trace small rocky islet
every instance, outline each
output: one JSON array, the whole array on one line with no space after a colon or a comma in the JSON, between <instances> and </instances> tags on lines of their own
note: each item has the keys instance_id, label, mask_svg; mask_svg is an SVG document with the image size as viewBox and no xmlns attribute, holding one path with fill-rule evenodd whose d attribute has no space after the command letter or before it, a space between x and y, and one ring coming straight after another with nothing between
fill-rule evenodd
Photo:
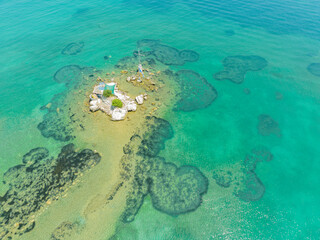
<instances>
[{"instance_id":1,"label":"small rocky islet","mask_svg":"<svg viewBox=\"0 0 320 240\"><path fill-rule=\"evenodd\" d=\"M63 142L70 142L76 138L78 130L83 131L87 129L84 119L90 115L94 118L95 112L99 110L111 116L111 120L126 120L128 112L134 112L140 110L139 114L143 113L141 117L145 118L143 133L133 135L129 143L124 148L124 155L121 160L122 171L121 176L123 181L117 189L121 188L126 181L132 191L128 192L126 208L122 215L122 220L127 223L133 220L143 202L145 196L149 194L155 209L170 215L175 216L196 210L202 202L202 195L206 193L208 186L208 180L198 168L189 165L178 166L164 158L159 157L158 153L165 148L164 142L173 136L172 126L165 120L155 115L162 105L176 107L176 111L194 111L198 109L207 107L217 98L217 92L207 81L198 74L190 70L185 70L175 73L168 69L167 65L182 65L186 62L198 61L199 55L191 50L179 50L150 40L148 47L152 47L151 51L141 51L142 56L135 50L132 55L120 59L111 72L104 72L93 67L85 67L77 65L69 65L61 67L53 76L54 81L65 85L65 90L53 96L50 102L40 108L45 112L42 121L38 124L38 128L44 137ZM34 215L41 209L59 198L85 172L100 162L101 156L97 153L89 149L74 151L74 145L70 143L63 147L57 158L50 157L50 153L46 148L40 147L31 150L23 157L22 164L9 169L4 176L5 182L9 187L8 193L1 197L0 206L0 215L3 229L4 237L8 238L31 231L35 225ZM52 235L52 239L59 239L70 234L78 225L66 221L59 226ZM83 46L70 45L63 54L76 55ZM104 97L103 92L110 82L115 86L111 96ZM140 57L143 68L143 77L137 70ZM139 89L140 93L133 96L128 89L128 85L135 90ZM112 103L116 98L122 102L122 107L115 107ZM149 41L144 40L138 43L138 47L142 45ZM182 79L187 79L188 89ZM27 204L24 199L29 199Z\"/></svg>"}]
</instances>

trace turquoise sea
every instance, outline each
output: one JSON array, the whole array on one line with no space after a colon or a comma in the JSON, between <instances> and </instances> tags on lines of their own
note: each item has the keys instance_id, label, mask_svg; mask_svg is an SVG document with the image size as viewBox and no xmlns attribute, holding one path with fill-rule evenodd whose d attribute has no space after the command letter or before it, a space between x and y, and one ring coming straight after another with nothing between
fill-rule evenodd
<instances>
[{"instance_id":1,"label":"turquoise sea","mask_svg":"<svg viewBox=\"0 0 320 240\"><path fill-rule=\"evenodd\" d=\"M194 211L176 216L171 216L154 209L150 196L146 197L134 221L117 225L115 239L320 239L320 146L320 2L313 0L262 1L258 0L174 0L150 1L136 0L104 1L100 0L86 1L0 0L0 177L11 167L21 164L22 156L32 148L45 147L56 155L66 143L43 137L37 127L45 113L39 109L48 103L55 94L65 91L65 86L54 81L53 76L58 69L67 65L91 66L98 69L111 68L123 57L130 56L137 47L137 41L144 39L159 39L162 44L178 49L190 49L200 54L198 61L168 67L173 71L188 69L199 74L217 90L217 97L210 106L192 111L168 111L164 117L172 126L175 135L165 143L165 148L159 154L178 166L189 165L197 167L208 179L208 190L202 197L201 205ZM256 149L260 149L273 156L268 159L258 159L254 170L245 170L247 156ZM83 43L82 51L74 55L60 54L69 43ZM0 183L0 196L4 195L9 186Z\"/></svg>"}]
</instances>

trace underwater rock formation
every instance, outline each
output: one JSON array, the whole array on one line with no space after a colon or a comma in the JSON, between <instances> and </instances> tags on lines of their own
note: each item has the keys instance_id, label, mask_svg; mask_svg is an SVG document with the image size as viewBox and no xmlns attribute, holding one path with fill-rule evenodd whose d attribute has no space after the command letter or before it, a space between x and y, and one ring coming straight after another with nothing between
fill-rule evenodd
<instances>
[{"instance_id":1,"label":"underwater rock formation","mask_svg":"<svg viewBox=\"0 0 320 240\"><path fill-rule=\"evenodd\" d=\"M249 202L250 201L256 201L260 200L263 196L265 192L265 187L261 181L253 171L248 171L242 183L241 187L240 187L234 191L234 195L245 201Z\"/></svg>"},{"instance_id":2,"label":"underwater rock formation","mask_svg":"<svg viewBox=\"0 0 320 240\"><path fill-rule=\"evenodd\" d=\"M218 169L213 172L213 178L219 186L227 188L232 186L233 190L233 194L244 201L256 201L262 198L265 191L265 187L261 181L258 177L255 172L256 166L258 162L264 162L272 160L273 156L269 150L264 147L259 147L252 149L250 153L246 155L245 159L242 166L238 169Z\"/></svg>"},{"instance_id":3,"label":"underwater rock formation","mask_svg":"<svg viewBox=\"0 0 320 240\"><path fill-rule=\"evenodd\" d=\"M230 187L231 184L233 180L233 176L231 171L225 171L220 169L213 171L213 179L215 179L217 184L220 186L225 188Z\"/></svg>"},{"instance_id":4,"label":"underwater rock formation","mask_svg":"<svg viewBox=\"0 0 320 240\"><path fill-rule=\"evenodd\" d=\"M230 56L226 57L223 61L224 70L220 71L212 76L217 80L229 80L235 83L239 84L243 82L245 75L248 71L257 71L261 70L267 66L268 62L263 58L259 56L252 55L250 56L245 56L240 55L236 56Z\"/></svg>"},{"instance_id":5,"label":"underwater rock formation","mask_svg":"<svg viewBox=\"0 0 320 240\"><path fill-rule=\"evenodd\" d=\"M273 134L279 137L281 136L281 131L277 122L268 115L264 114L260 114L258 118L258 123L257 130L258 128L258 133L263 136L267 136Z\"/></svg>"},{"instance_id":6,"label":"underwater rock formation","mask_svg":"<svg viewBox=\"0 0 320 240\"><path fill-rule=\"evenodd\" d=\"M43 120L39 123L37 127L41 132L44 137L48 138L52 137L54 139L58 141L69 141L74 139L73 130L72 126L70 124L71 120L67 118L67 113L63 110L65 106L64 101L65 96L63 92L59 94L56 94L53 98L51 102L51 107L47 110L48 112L43 116ZM57 109L61 109L58 113Z\"/></svg>"},{"instance_id":7,"label":"underwater rock formation","mask_svg":"<svg viewBox=\"0 0 320 240\"><path fill-rule=\"evenodd\" d=\"M77 223L69 222L70 221L66 221L64 222L63 222L55 229L51 235L51 236L50 240L65 240L72 236L72 234L76 232L78 230L79 226Z\"/></svg>"},{"instance_id":8,"label":"underwater rock formation","mask_svg":"<svg viewBox=\"0 0 320 240\"><path fill-rule=\"evenodd\" d=\"M215 88L209 83L208 83L206 79L202 77L197 73L191 70L179 70L175 75L175 79L178 83L181 90L181 92L179 95L180 100L176 104L175 110L179 111L183 111L187 112L205 108L211 105L213 101L217 98L218 94Z\"/></svg>"},{"instance_id":9,"label":"underwater rock formation","mask_svg":"<svg viewBox=\"0 0 320 240\"><path fill-rule=\"evenodd\" d=\"M310 63L312 64L308 65L307 70L312 74L316 76L320 77L320 63Z\"/></svg>"},{"instance_id":10,"label":"underwater rock formation","mask_svg":"<svg viewBox=\"0 0 320 240\"><path fill-rule=\"evenodd\" d=\"M161 44L159 40L145 39L141 40L137 42L137 47L147 47L151 49L151 51L147 53L150 54L154 56L157 60L166 65L184 65L186 61L187 62L194 62L198 60L200 55L196 52L191 50L183 50L181 51L175 48L162 44Z\"/></svg>"},{"instance_id":11,"label":"underwater rock formation","mask_svg":"<svg viewBox=\"0 0 320 240\"><path fill-rule=\"evenodd\" d=\"M0 239L9 238L15 235L19 235L31 231L35 225L35 221L32 217L40 208L46 204L50 204L52 200L58 199L60 195L64 193L67 189L80 174L90 169L94 166L99 163L101 156L89 149L85 149L79 152L75 152L73 144L68 144L62 148L60 153L56 159L50 158L47 149L43 148L34 148L24 156L22 161L28 164L22 164L11 168L4 174L3 178L4 184L8 185L9 189L1 199L0 204Z\"/></svg>"},{"instance_id":12,"label":"underwater rock formation","mask_svg":"<svg viewBox=\"0 0 320 240\"><path fill-rule=\"evenodd\" d=\"M154 208L167 214L174 216L192 211L198 208L201 202L202 196L207 190L208 184L207 178L195 167L191 166L187 166L177 167L175 164L166 162L163 158L157 157L158 153L163 149L165 141L173 136L173 131L171 126L166 120L154 117L148 117L145 125L148 130L141 136L137 135L132 136L131 140L123 149L125 154L122 159L123 175L125 179L132 179L131 186L132 191L128 194L126 202L126 208L122 216L123 222L129 222L133 221L135 216L143 203L145 195L150 194Z\"/></svg>"},{"instance_id":13,"label":"underwater rock formation","mask_svg":"<svg viewBox=\"0 0 320 240\"><path fill-rule=\"evenodd\" d=\"M247 154L244 161L244 165L246 169L250 171L254 171L258 162L267 162L272 160L273 158L273 156L271 152L266 148L262 146L258 147L257 147L251 150L250 154Z\"/></svg>"},{"instance_id":14,"label":"underwater rock formation","mask_svg":"<svg viewBox=\"0 0 320 240\"><path fill-rule=\"evenodd\" d=\"M174 164L158 160L154 162L154 165L149 179L150 185L150 190L149 190L153 206L156 209L167 214L174 216L192 211L196 209L200 206L202 199L202 195L207 192L208 180L196 167L186 165L179 168Z\"/></svg>"},{"instance_id":15,"label":"underwater rock formation","mask_svg":"<svg viewBox=\"0 0 320 240\"><path fill-rule=\"evenodd\" d=\"M49 104L45 106L41 107L41 110L46 110L47 112L44 116L42 122L39 123L37 127L41 132L44 137L49 138L51 137L58 141L68 141L74 139L73 131L74 125L71 124L75 122L75 115L77 114L71 112L71 108L69 104L65 102L67 96L70 89L81 91L78 87L88 83L88 79L96 70L92 67L81 67L77 65L68 65L61 68L56 72L54 76L54 80L59 83L63 83L67 86L67 90L61 93L54 95ZM81 123L77 125L81 127Z\"/></svg>"},{"instance_id":16,"label":"underwater rock formation","mask_svg":"<svg viewBox=\"0 0 320 240\"><path fill-rule=\"evenodd\" d=\"M67 83L72 82L77 80L81 77L81 73L82 69L80 66L76 65L68 65L63 67L62 67L58 70L56 72L53 77L56 82L61 83Z\"/></svg>"},{"instance_id":17,"label":"underwater rock formation","mask_svg":"<svg viewBox=\"0 0 320 240\"><path fill-rule=\"evenodd\" d=\"M47 158L49 155L49 151L45 148L41 147L30 150L27 154L24 155L22 160L23 164L28 165L36 164L37 163L42 159Z\"/></svg>"},{"instance_id":18,"label":"underwater rock formation","mask_svg":"<svg viewBox=\"0 0 320 240\"><path fill-rule=\"evenodd\" d=\"M61 54L66 55L76 55L81 52L84 46L84 42L80 42L76 43L71 43L66 46L61 52Z\"/></svg>"},{"instance_id":19,"label":"underwater rock formation","mask_svg":"<svg viewBox=\"0 0 320 240\"><path fill-rule=\"evenodd\" d=\"M152 117L147 116L145 126L148 130L148 132L144 135L140 145L139 146L137 154L141 156L153 157L157 155L159 152L165 148L165 141L173 137L173 131L172 127L169 122L165 120L160 118Z\"/></svg>"}]
</instances>

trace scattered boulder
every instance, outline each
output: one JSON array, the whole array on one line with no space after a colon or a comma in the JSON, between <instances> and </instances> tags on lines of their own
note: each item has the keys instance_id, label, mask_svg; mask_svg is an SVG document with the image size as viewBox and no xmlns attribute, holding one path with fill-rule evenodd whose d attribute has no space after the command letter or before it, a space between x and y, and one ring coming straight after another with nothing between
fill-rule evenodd
<instances>
[{"instance_id":1,"label":"scattered boulder","mask_svg":"<svg viewBox=\"0 0 320 240\"><path fill-rule=\"evenodd\" d=\"M112 111L112 115L111 117L113 118L110 118L114 121L117 121L124 120L125 117L127 113L127 110L122 108L116 108Z\"/></svg>"},{"instance_id":2,"label":"scattered boulder","mask_svg":"<svg viewBox=\"0 0 320 240\"><path fill-rule=\"evenodd\" d=\"M143 104L144 100L144 96L142 95L140 95L135 98L136 102L140 105Z\"/></svg>"},{"instance_id":3,"label":"scattered boulder","mask_svg":"<svg viewBox=\"0 0 320 240\"><path fill-rule=\"evenodd\" d=\"M246 56L239 55L237 56L230 56L226 57L223 61L224 70L217 73L212 76L217 80L229 80L233 82L239 84L243 82L245 75L248 71L257 71L261 70L267 66L268 62L263 58L259 56L254 55Z\"/></svg>"},{"instance_id":4,"label":"scattered boulder","mask_svg":"<svg viewBox=\"0 0 320 240\"><path fill-rule=\"evenodd\" d=\"M127 106L126 104L127 109L129 112L132 111L136 111L137 110L137 106L135 102L133 101L127 102Z\"/></svg>"}]
</instances>

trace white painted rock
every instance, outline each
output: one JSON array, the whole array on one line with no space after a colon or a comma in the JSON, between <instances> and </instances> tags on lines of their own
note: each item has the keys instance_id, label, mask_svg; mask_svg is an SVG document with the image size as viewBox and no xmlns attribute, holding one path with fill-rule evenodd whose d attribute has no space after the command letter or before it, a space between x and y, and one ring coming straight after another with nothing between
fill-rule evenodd
<instances>
[{"instance_id":1,"label":"white painted rock","mask_svg":"<svg viewBox=\"0 0 320 240\"><path fill-rule=\"evenodd\" d=\"M99 106L97 105L92 105L89 107L92 112L96 112L95 111L99 110Z\"/></svg>"},{"instance_id":2,"label":"white painted rock","mask_svg":"<svg viewBox=\"0 0 320 240\"><path fill-rule=\"evenodd\" d=\"M116 108L117 109L113 110L112 115L112 120L115 121L124 120L125 117L127 113L127 110L126 109Z\"/></svg>"},{"instance_id":3,"label":"white painted rock","mask_svg":"<svg viewBox=\"0 0 320 240\"><path fill-rule=\"evenodd\" d=\"M135 98L136 101L139 105L143 104L144 99L143 96L144 95L140 95Z\"/></svg>"},{"instance_id":4,"label":"white painted rock","mask_svg":"<svg viewBox=\"0 0 320 240\"><path fill-rule=\"evenodd\" d=\"M137 106L135 102L133 101L131 101L127 103L127 110L130 111L136 111L137 110Z\"/></svg>"}]
</instances>

